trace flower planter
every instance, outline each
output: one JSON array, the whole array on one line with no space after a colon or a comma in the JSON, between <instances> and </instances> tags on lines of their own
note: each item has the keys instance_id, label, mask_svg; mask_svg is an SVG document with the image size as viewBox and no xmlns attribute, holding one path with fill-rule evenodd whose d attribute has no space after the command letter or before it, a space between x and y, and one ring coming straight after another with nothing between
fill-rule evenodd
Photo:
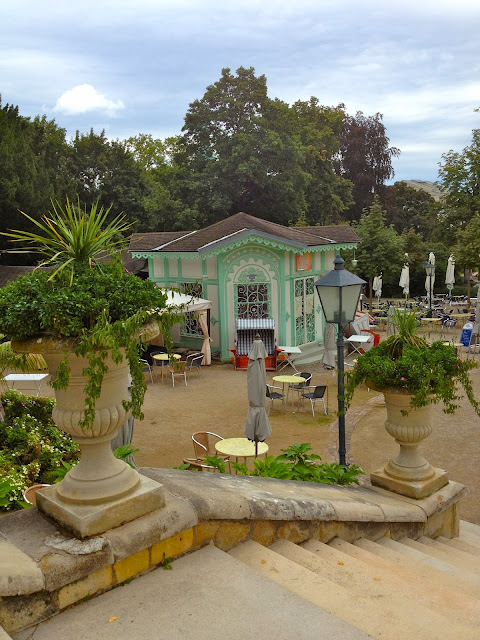
<instances>
[{"instance_id":1,"label":"flower planter","mask_svg":"<svg viewBox=\"0 0 480 640\"><path fill-rule=\"evenodd\" d=\"M82 372L88 365L88 360L71 352L68 357L70 369L70 380L67 388L55 391L57 404L52 413L53 420L60 429L70 434L81 449L81 461L68 472L61 482L36 493L37 507L55 519L81 537L95 534L149 512L164 505L163 486L139 475L137 471L124 462L114 457L110 442L120 428L132 414L123 407L123 401L128 401L128 361L124 358L120 364L115 364L109 355L105 361L107 369L102 382L101 394L95 405L95 417L91 427L82 427L81 423L84 416L86 378ZM41 338L35 341L16 342L14 348L18 351L40 352L46 360L50 374L54 377L67 348L72 346L72 341Z\"/></svg>"},{"instance_id":2,"label":"flower planter","mask_svg":"<svg viewBox=\"0 0 480 640\"><path fill-rule=\"evenodd\" d=\"M421 456L418 450L419 444L432 433L431 416L431 404L414 410L410 408L411 395L398 390L390 389L383 391L387 411L386 430L393 437L400 446L400 450L396 457L389 461L384 468L371 474L371 480L373 485L379 486L403 495L418 499L428 496L448 483L448 477L445 471L435 468ZM407 416L401 412L409 410Z\"/></svg>"}]
</instances>

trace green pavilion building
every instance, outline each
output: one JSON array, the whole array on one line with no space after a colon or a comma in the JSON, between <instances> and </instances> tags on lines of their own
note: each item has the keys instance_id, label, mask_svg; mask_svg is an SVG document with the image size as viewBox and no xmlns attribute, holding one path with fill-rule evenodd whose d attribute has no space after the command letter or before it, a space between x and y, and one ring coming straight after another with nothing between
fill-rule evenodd
<instances>
[{"instance_id":1,"label":"green pavilion building","mask_svg":"<svg viewBox=\"0 0 480 640\"><path fill-rule=\"evenodd\" d=\"M219 352L222 360L230 360L236 343L240 326L257 326L270 328L276 345L300 346L323 341L323 317L319 301L315 298L314 282L332 268L335 255L341 250L355 248L360 239L348 225L331 226L285 227L241 212L200 230L133 234L129 248L132 258L145 259L149 278L163 288L174 289L211 301L208 317L208 327L213 352ZM185 314L185 320L178 328L174 339L177 344L200 350L204 336L194 314Z\"/></svg>"}]
</instances>

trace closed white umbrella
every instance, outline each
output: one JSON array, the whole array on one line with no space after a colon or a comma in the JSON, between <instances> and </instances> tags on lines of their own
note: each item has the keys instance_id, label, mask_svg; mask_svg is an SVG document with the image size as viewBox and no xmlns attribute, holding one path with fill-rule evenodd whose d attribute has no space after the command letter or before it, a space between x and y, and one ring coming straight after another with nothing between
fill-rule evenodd
<instances>
[{"instance_id":1,"label":"closed white umbrella","mask_svg":"<svg viewBox=\"0 0 480 640\"><path fill-rule=\"evenodd\" d=\"M375 293L375 296L379 299L380 299L382 291L382 285L383 283L382 278L382 274L378 275L380 276L375 276L373 282L372 287Z\"/></svg>"},{"instance_id":2,"label":"closed white umbrella","mask_svg":"<svg viewBox=\"0 0 480 640\"><path fill-rule=\"evenodd\" d=\"M455 282L455 259L453 255L450 255L448 259L446 274L445 279L445 283L449 289L448 285L452 285L452 289Z\"/></svg>"},{"instance_id":3,"label":"closed white umbrella","mask_svg":"<svg viewBox=\"0 0 480 640\"><path fill-rule=\"evenodd\" d=\"M427 275L426 278L425 283L425 287L427 294L427 296L432 296L433 298L433 294L435 279L435 272L431 277ZM428 260L429 263L435 265L435 256L433 252L430 252Z\"/></svg>"},{"instance_id":4,"label":"closed white umbrella","mask_svg":"<svg viewBox=\"0 0 480 640\"><path fill-rule=\"evenodd\" d=\"M408 298L409 292L409 268L408 264L404 264L403 268L402 269L400 278L399 282L399 286L402 287L404 296Z\"/></svg>"}]
</instances>

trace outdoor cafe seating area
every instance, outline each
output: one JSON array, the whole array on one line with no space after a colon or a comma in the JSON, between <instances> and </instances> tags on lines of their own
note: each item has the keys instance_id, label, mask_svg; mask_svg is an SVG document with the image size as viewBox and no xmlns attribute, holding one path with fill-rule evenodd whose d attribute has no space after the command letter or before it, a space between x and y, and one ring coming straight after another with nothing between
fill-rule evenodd
<instances>
[{"instance_id":1,"label":"outdoor cafe seating area","mask_svg":"<svg viewBox=\"0 0 480 640\"><path fill-rule=\"evenodd\" d=\"M194 351L182 348L174 348L174 352L170 354L167 353L167 349L162 347L150 347L140 360L143 365L143 370L152 384L159 382L171 382L173 387L175 387L175 381L188 387L188 379L191 374L201 375L201 368L204 361L204 355L202 352Z\"/></svg>"}]
</instances>

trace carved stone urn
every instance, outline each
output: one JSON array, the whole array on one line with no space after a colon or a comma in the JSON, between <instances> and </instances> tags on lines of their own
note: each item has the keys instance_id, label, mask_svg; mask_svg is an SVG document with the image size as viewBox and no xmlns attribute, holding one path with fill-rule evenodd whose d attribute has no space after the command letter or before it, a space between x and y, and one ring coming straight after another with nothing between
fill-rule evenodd
<instances>
[{"instance_id":1,"label":"carved stone urn","mask_svg":"<svg viewBox=\"0 0 480 640\"><path fill-rule=\"evenodd\" d=\"M85 406L85 388L87 380L83 372L89 365L87 358L76 356L71 349L68 355L70 378L67 388L55 391L56 405L51 416L58 428L70 434L81 450L81 461L69 471L61 482L38 491L36 497L37 507L79 537L91 536L164 506L163 486L143 476L126 463L114 457L110 442L120 428L132 414L123 407L123 402L128 400L129 367L125 356L119 364L115 363L109 354L104 362L107 368L102 382L101 393L95 405L95 417L91 427L81 427ZM72 341L44 337L23 342L16 342L11 346L17 351L42 354L48 366L49 373L54 377L67 350L72 348Z\"/></svg>"},{"instance_id":2,"label":"carved stone urn","mask_svg":"<svg viewBox=\"0 0 480 640\"><path fill-rule=\"evenodd\" d=\"M383 393L387 411L386 430L395 440L400 448L399 453L393 458L381 469L371 474L371 481L373 485L379 486L403 495L418 499L424 498L448 484L448 476L446 472L433 466L424 458L420 454L418 450L420 443L432 433L431 414L431 405L415 409L410 408L411 395L399 390L389 389L384 389Z\"/></svg>"}]
</instances>

